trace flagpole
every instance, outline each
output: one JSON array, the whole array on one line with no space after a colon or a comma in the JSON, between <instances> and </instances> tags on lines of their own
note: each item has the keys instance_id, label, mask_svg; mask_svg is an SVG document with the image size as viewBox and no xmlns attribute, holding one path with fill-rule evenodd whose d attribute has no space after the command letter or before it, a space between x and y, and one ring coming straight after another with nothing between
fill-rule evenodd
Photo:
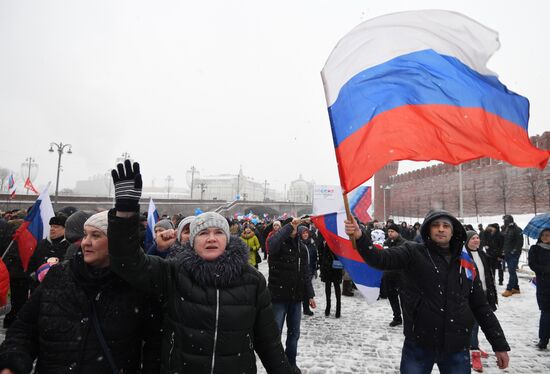
<instances>
[{"instance_id":1,"label":"flagpole","mask_svg":"<svg viewBox=\"0 0 550 374\"><path fill-rule=\"evenodd\" d=\"M12 240L7 248L2 255L1 259L3 260L5 256L8 252L14 242L13 238Z\"/></svg>"}]
</instances>

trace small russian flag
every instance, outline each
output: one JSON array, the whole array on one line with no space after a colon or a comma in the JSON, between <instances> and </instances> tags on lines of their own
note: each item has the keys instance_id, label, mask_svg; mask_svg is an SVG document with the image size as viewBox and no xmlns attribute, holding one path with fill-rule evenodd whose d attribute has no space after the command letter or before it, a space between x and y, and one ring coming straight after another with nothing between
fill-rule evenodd
<instances>
[{"instance_id":1,"label":"small russian flag","mask_svg":"<svg viewBox=\"0 0 550 374\"><path fill-rule=\"evenodd\" d=\"M465 248L463 247L461 252L460 259L460 267L465 269L466 275L469 280L474 280L476 276L476 269L475 264L473 260Z\"/></svg>"}]
</instances>

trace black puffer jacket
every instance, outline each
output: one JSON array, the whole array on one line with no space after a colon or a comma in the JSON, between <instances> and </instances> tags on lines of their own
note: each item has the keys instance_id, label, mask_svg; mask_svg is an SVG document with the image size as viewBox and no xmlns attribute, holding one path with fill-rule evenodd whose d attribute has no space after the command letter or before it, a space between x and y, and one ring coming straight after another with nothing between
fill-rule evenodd
<instances>
[{"instance_id":1,"label":"black puffer jacket","mask_svg":"<svg viewBox=\"0 0 550 374\"><path fill-rule=\"evenodd\" d=\"M320 275L321 281L326 283L328 282L341 283L343 275L343 270L333 268L333 261L337 259L324 239L319 232L319 237L318 241L319 251Z\"/></svg>"},{"instance_id":2,"label":"black puffer jacket","mask_svg":"<svg viewBox=\"0 0 550 374\"><path fill-rule=\"evenodd\" d=\"M268 373L289 373L290 367L281 343L279 330L275 320L265 280L261 273L248 264L248 251L240 238L232 237L224 253L214 261L208 262L201 259L192 248L188 247L174 259L166 260L156 256L144 255L139 246L138 217L123 218L117 217L112 209L109 213L109 247L116 249L110 251L111 265L115 272L143 291L161 296L164 303L164 314L162 360L161 373L240 373L256 373L256 351Z\"/></svg>"},{"instance_id":3,"label":"black puffer jacket","mask_svg":"<svg viewBox=\"0 0 550 374\"><path fill-rule=\"evenodd\" d=\"M29 261L27 272L31 279L30 285L31 293L39 284L34 273L35 273L39 266L47 262L48 258L55 257L62 261L63 261L70 243L62 237L57 240L44 239L39 242Z\"/></svg>"},{"instance_id":4,"label":"black puffer jacket","mask_svg":"<svg viewBox=\"0 0 550 374\"><path fill-rule=\"evenodd\" d=\"M292 224L288 223L279 230L268 238L269 255L268 259L269 267L269 272L268 283L272 301L274 302L301 302L305 299L309 299L314 297L314 293L311 281L311 275L308 263L308 251L306 247L299 239L298 235L294 238L290 237L293 230Z\"/></svg>"},{"instance_id":5,"label":"black puffer jacket","mask_svg":"<svg viewBox=\"0 0 550 374\"><path fill-rule=\"evenodd\" d=\"M504 257L502 246L503 242L503 238L500 232L496 232L492 233L488 231L485 231L485 246L487 247L486 252L489 257L495 259Z\"/></svg>"},{"instance_id":6,"label":"black puffer jacket","mask_svg":"<svg viewBox=\"0 0 550 374\"><path fill-rule=\"evenodd\" d=\"M480 257L483 264L485 277L486 291L485 291L488 303L491 307L493 311L496 311L498 303L498 298L495 284L493 274L490 267L489 258L485 251L480 248L477 251ZM473 259L472 251L469 249L467 249L468 252Z\"/></svg>"},{"instance_id":7,"label":"black puffer jacket","mask_svg":"<svg viewBox=\"0 0 550 374\"><path fill-rule=\"evenodd\" d=\"M506 256L511 255L520 255L523 245L523 234L522 229L518 227L515 223L511 223L501 232L502 238L502 245L503 251Z\"/></svg>"},{"instance_id":8,"label":"black puffer jacket","mask_svg":"<svg viewBox=\"0 0 550 374\"><path fill-rule=\"evenodd\" d=\"M528 257L529 267L536 273L537 287L536 294L539 307L540 310L550 312L550 248L546 244L547 248L543 248L543 244L538 244L536 245L532 245L529 251L529 259Z\"/></svg>"},{"instance_id":9,"label":"black puffer jacket","mask_svg":"<svg viewBox=\"0 0 550 374\"><path fill-rule=\"evenodd\" d=\"M0 348L0 368L10 368L17 373L30 373L35 358L37 358L36 371L41 374L80 373L84 374L111 373L109 366L94 329L91 316L91 304L93 299L101 329L119 371L125 373L158 373L160 365L160 305L154 304L123 280L107 269L92 269L84 264L82 253L78 252L73 261L52 267L43 281L19 313L16 320L7 332L6 338ZM144 369L140 371L143 344L143 361Z\"/></svg>"},{"instance_id":10,"label":"black puffer jacket","mask_svg":"<svg viewBox=\"0 0 550 374\"><path fill-rule=\"evenodd\" d=\"M404 278L401 296L404 319L404 333L407 338L427 348L449 352L457 352L469 347L470 337L475 317L495 351L509 351L509 347L499 323L488 304L479 279L472 281L468 279L464 270L460 268L459 257L467 234L459 221L448 213L443 211L434 211L426 216L421 229L421 234L425 244L409 242L397 247L379 250L372 247L369 236L365 232L357 242L361 255L369 265L382 270L401 270ZM440 249L431 240L429 236L430 223L435 219L443 216L451 219L453 223L453 235L450 243L451 255L450 264L443 256Z\"/></svg>"}]
</instances>

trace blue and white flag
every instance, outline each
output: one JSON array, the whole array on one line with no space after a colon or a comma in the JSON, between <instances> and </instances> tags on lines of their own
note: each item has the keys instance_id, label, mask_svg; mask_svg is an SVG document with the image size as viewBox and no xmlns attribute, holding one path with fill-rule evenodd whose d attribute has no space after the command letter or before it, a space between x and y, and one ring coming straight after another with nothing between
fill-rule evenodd
<instances>
[{"instance_id":1,"label":"blue and white flag","mask_svg":"<svg viewBox=\"0 0 550 374\"><path fill-rule=\"evenodd\" d=\"M153 243L155 235L154 234L154 228L156 224L159 220L159 215L152 198L150 198L148 210L147 221L147 227L145 241L145 250L149 249Z\"/></svg>"}]
</instances>

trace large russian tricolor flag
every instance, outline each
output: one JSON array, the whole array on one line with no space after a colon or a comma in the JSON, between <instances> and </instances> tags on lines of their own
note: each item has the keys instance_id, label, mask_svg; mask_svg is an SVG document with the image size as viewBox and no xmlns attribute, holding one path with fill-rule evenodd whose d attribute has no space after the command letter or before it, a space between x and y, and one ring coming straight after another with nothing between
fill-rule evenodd
<instances>
[{"instance_id":1,"label":"large russian tricolor flag","mask_svg":"<svg viewBox=\"0 0 550 374\"><path fill-rule=\"evenodd\" d=\"M29 261L39 241L46 238L49 234L50 227L49 222L54 215L53 207L48 193L49 185L41 193L25 218L23 224L14 232L13 240L17 242L20 257L23 268L26 272Z\"/></svg>"},{"instance_id":2,"label":"large russian tricolor flag","mask_svg":"<svg viewBox=\"0 0 550 374\"><path fill-rule=\"evenodd\" d=\"M498 33L459 13L439 10L425 10L389 14L362 23L342 38L328 58L322 74L342 188L346 193L372 177L376 171L391 161L404 160L426 161L438 160L455 165L469 160L485 157L502 160L516 166L545 168L550 151L537 149L531 143L528 135L529 103L527 99L508 90L486 66L488 59L499 48Z\"/></svg>"},{"instance_id":3,"label":"large russian tricolor flag","mask_svg":"<svg viewBox=\"0 0 550 374\"><path fill-rule=\"evenodd\" d=\"M319 230L332 251L343 264L345 269L349 274L360 292L366 299L368 303L372 303L377 300L379 295L382 272L367 265L357 251L353 247L349 237L345 234L344 221L347 215L343 212L341 213L333 213L322 215L312 217L312 221Z\"/></svg>"}]
</instances>

